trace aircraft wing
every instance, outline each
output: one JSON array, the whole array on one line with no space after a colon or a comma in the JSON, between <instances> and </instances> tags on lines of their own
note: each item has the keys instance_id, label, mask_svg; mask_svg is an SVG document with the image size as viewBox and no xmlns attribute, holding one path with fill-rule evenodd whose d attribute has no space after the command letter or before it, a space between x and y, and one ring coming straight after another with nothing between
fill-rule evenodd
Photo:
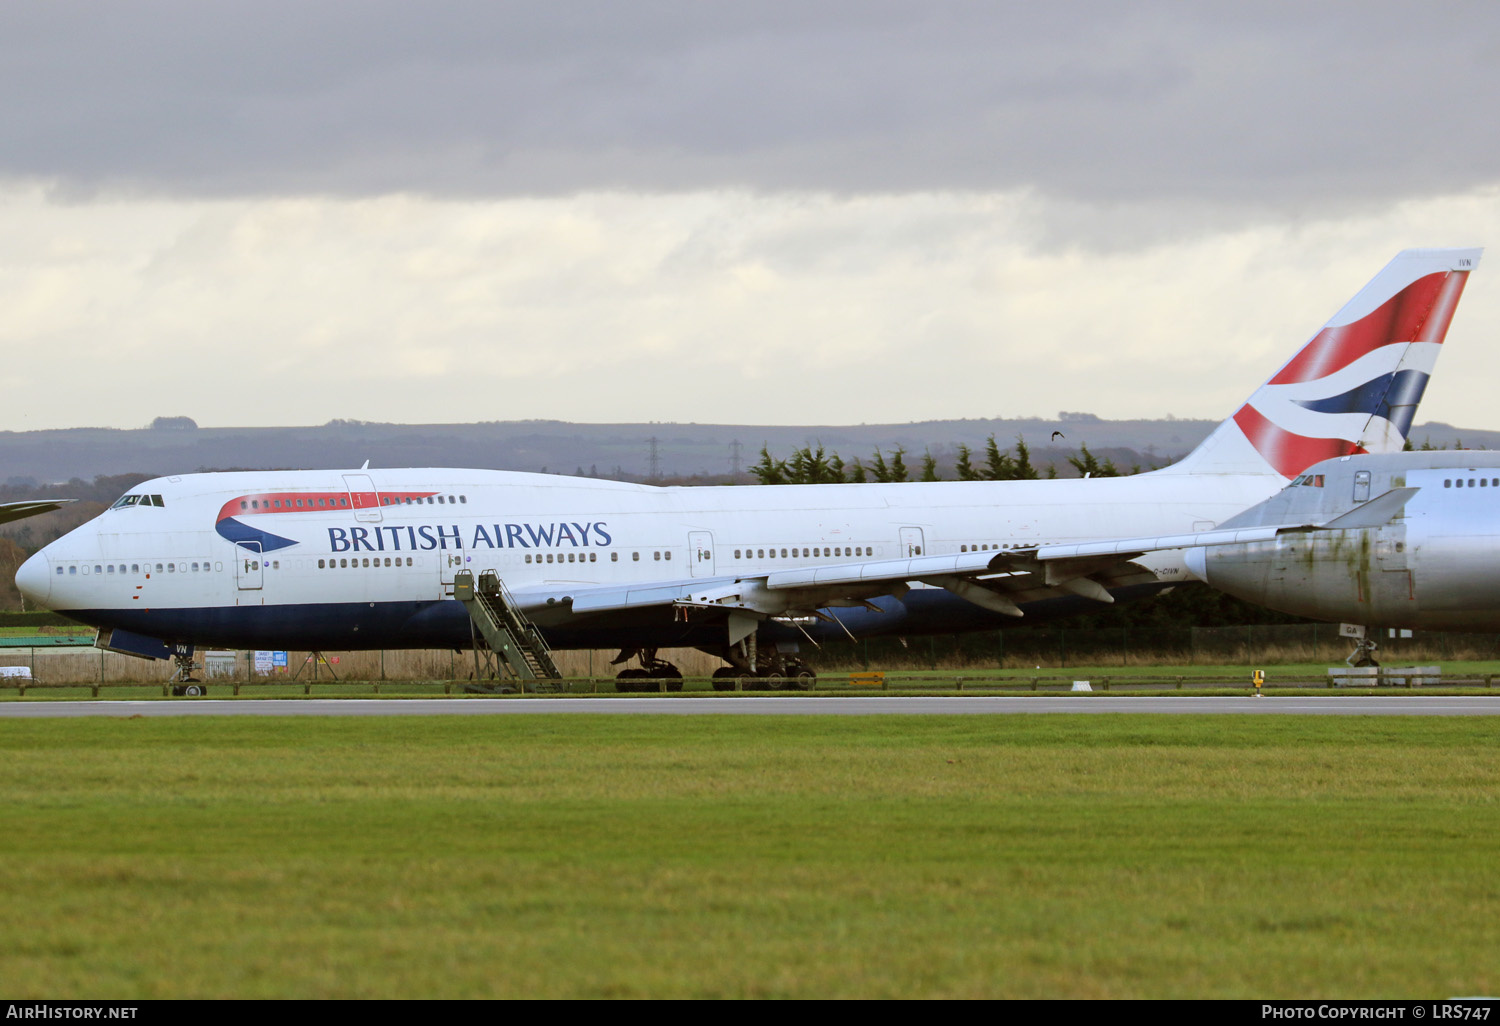
<instances>
[{"instance_id":1,"label":"aircraft wing","mask_svg":"<svg viewBox=\"0 0 1500 1026\"><path fill-rule=\"evenodd\" d=\"M738 612L757 617L816 616L820 609L862 606L882 595L902 596L916 583L945 589L980 606L1011 616L1023 616L1022 604L1067 593L1112 603L1109 588L1157 580L1152 572L1130 560L1152 549L1205 544L1226 544L1275 537L1274 527L1222 532L1030 549L991 551L856 562L740 575L648 582L637 585L586 586L520 590L513 596L525 611L543 623L565 610L581 615L665 607L683 610Z\"/></svg>"},{"instance_id":2,"label":"aircraft wing","mask_svg":"<svg viewBox=\"0 0 1500 1026\"><path fill-rule=\"evenodd\" d=\"M576 615L671 606L685 616L695 611L717 611L754 617L822 616L818 610L864 605L880 595L903 596L915 583L944 589L974 604L1008 616L1022 617L1024 603L1070 594L1112 604L1110 588L1157 581L1155 573L1133 561L1149 552L1270 541L1283 533L1379 526L1399 514L1418 488L1397 488L1332 519L1214 530L1184 534L1111 539L1037 547L855 562L744 575L648 582L637 585L526 590L515 596L528 613L569 610Z\"/></svg>"},{"instance_id":3,"label":"aircraft wing","mask_svg":"<svg viewBox=\"0 0 1500 1026\"><path fill-rule=\"evenodd\" d=\"M56 510L67 504L77 501L72 499L59 499L57 500L41 500L0 503L0 523L5 523Z\"/></svg>"}]
</instances>

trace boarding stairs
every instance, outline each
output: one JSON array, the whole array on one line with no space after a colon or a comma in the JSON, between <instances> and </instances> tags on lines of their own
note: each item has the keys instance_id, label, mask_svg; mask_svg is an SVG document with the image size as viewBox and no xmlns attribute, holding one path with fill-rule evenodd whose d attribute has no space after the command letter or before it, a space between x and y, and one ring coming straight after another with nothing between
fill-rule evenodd
<instances>
[{"instance_id":1,"label":"boarding stairs","mask_svg":"<svg viewBox=\"0 0 1500 1026\"><path fill-rule=\"evenodd\" d=\"M561 674L550 656L550 650L540 633L525 617L499 577L492 571L482 571L476 580L470 570L461 570L454 575L454 597L464 605L471 619L471 630L475 631L476 675L481 640L486 651L495 657L491 669L495 675L503 673L520 682L525 690L537 692L555 692L564 690Z\"/></svg>"}]
</instances>

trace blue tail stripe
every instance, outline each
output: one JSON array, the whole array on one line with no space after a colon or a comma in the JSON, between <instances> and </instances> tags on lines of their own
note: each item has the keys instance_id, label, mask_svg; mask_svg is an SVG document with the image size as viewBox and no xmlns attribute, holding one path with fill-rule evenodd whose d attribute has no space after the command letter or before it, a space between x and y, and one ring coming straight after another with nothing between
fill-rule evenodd
<instances>
[{"instance_id":1,"label":"blue tail stripe","mask_svg":"<svg viewBox=\"0 0 1500 1026\"><path fill-rule=\"evenodd\" d=\"M1296 400L1298 405L1315 412L1337 414L1364 412L1389 420L1403 436L1407 434L1429 379L1428 373L1410 369L1383 375L1339 395L1313 400Z\"/></svg>"}]
</instances>

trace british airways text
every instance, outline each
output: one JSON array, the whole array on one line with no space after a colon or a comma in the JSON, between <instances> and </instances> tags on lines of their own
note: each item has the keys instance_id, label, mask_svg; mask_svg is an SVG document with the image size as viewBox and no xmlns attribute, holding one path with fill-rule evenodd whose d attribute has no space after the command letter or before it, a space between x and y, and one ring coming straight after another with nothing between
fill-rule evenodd
<instances>
[{"instance_id":1,"label":"british airways text","mask_svg":"<svg viewBox=\"0 0 1500 1026\"><path fill-rule=\"evenodd\" d=\"M556 522L547 524L512 523L475 526L467 546L462 529L457 525L377 526L327 527L331 552L362 551L415 551L441 549L593 547L606 547L613 541L605 522Z\"/></svg>"}]
</instances>

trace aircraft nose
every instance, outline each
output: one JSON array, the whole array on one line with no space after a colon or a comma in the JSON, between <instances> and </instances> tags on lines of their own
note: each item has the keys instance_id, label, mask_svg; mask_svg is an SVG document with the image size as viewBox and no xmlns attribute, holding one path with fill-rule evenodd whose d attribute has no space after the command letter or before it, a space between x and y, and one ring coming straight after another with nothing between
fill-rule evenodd
<instances>
[{"instance_id":1,"label":"aircraft nose","mask_svg":"<svg viewBox=\"0 0 1500 1026\"><path fill-rule=\"evenodd\" d=\"M30 602L38 606L46 608L51 588L51 577L48 561L42 553L38 552L30 557L18 568L15 579L18 590Z\"/></svg>"}]
</instances>

